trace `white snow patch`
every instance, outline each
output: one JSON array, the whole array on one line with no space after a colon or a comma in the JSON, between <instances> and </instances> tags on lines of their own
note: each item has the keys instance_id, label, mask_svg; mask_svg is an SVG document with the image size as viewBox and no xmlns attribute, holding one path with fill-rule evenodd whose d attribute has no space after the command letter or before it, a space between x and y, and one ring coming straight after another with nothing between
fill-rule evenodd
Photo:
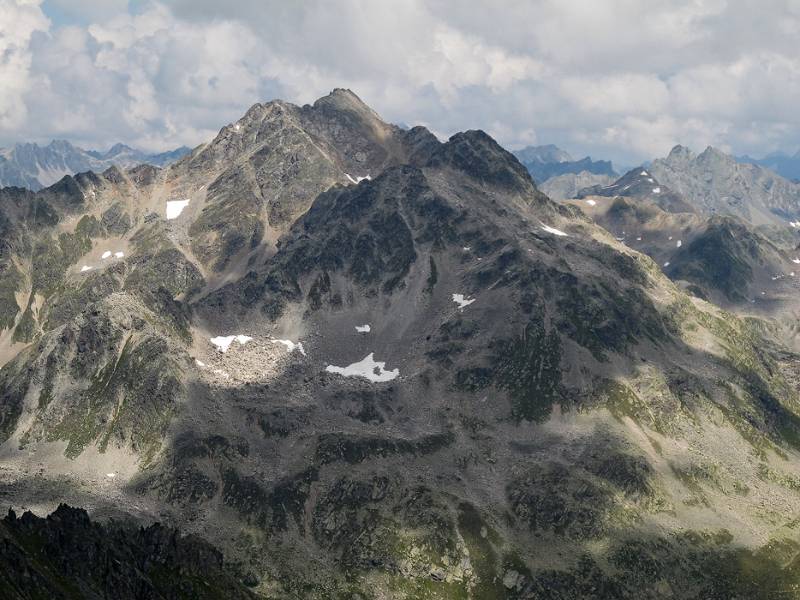
<instances>
[{"instance_id":1,"label":"white snow patch","mask_svg":"<svg viewBox=\"0 0 800 600\"><path fill-rule=\"evenodd\" d=\"M371 331L371 327L368 323L364 325L360 326L355 326L355 330L360 333L368 333Z\"/></svg>"},{"instance_id":2,"label":"white snow patch","mask_svg":"<svg viewBox=\"0 0 800 600\"><path fill-rule=\"evenodd\" d=\"M796 264L800 264L800 258L795 258L791 260L793 261L792 262Z\"/></svg>"},{"instance_id":3,"label":"white snow patch","mask_svg":"<svg viewBox=\"0 0 800 600\"><path fill-rule=\"evenodd\" d=\"M115 251L114 256L117 258L124 258L124 252L120 251L116 252Z\"/></svg>"},{"instance_id":4,"label":"white snow patch","mask_svg":"<svg viewBox=\"0 0 800 600\"><path fill-rule=\"evenodd\" d=\"M636 241L642 241L642 237L638 237L637 236Z\"/></svg>"},{"instance_id":5,"label":"white snow patch","mask_svg":"<svg viewBox=\"0 0 800 600\"><path fill-rule=\"evenodd\" d=\"M108 478L114 478L116 477L116 473L107 473L106 476Z\"/></svg>"},{"instance_id":6,"label":"white snow patch","mask_svg":"<svg viewBox=\"0 0 800 600\"><path fill-rule=\"evenodd\" d=\"M168 201L166 204L166 219L170 220L175 219L179 216L189 203L191 199L184 199L186 200Z\"/></svg>"},{"instance_id":7,"label":"white snow patch","mask_svg":"<svg viewBox=\"0 0 800 600\"><path fill-rule=\"evenodd\" d=\"M678 240L676 244L676 247L680 248L682 245L682 240Z\"/></svg>"},{"instance_id":8,"label":"white snow patch","mask_svg":"<svg viewBox=\"0 0 800 600\"><path fill-rule=\"evenodd\" d=\"M111 257L112 253L111 251L105 251L100 258L104 260L110 257Z\"/></svg>"},{"instance_id":9,"label":"white snow patch","mask_svg":"<svg viewBox=\"0 0 800 600\"><path fill-rule=\"evenodd\" d=\"M800 228L800 221L797 221L793 222L789 222L790 226L794 228Z\"/></svg>"},{"instance_id":10,"label":"white snow patch","mask_svg":"<svg viewBox=\"0 0 800 600\"><path fill-rule=\"evenodd\" d=\"M469 252L471 251L471 247L467 246L462 248L464 252Z\"/></svg>"},{"instance_id":11,"label":"white snow patch","mask_svg":"<svg viewBox=\"0 0 800 600\"><path fill-rule=\"evenodd\" d=\"M650 183L654 183L654 179L653 178L649 178L646 180Z\"/></svg>"},{"instance_id":12,"label":"white snow patch","mask_svg":"<svg viewBox=\"0 0 800 600\"><path fill-rule=\"evenodd\" d=\"M296 350L300 352L303 356L307 356L303 346L301 342L296 343L290 340L273 339L271 343L278 343L284 345L290 353Z\"/></svg>"},{"instance_id":13,"label":"white snow patch","mask_svg":"<svg viewBox=\"0 0 800 600\"><path fill-rule=\"evenodd\" d=\"M386 362L378 362L374 360L374 353L371 353L362 360L343 368L331 365L326 366L326 372L337 373L346 377L362 377L372 382L384 382L392 380L399 376L399 369L389 370L385 369Z\"/></svg>"},{"instance_id":14,"label":"white snow patch","mask_svg":"<svg viewBox=\"0 0 800 600\"><path fill-rule=\"evenodd\" d=\"M240 123L239 125L238 123L234 125L234 130L238 132L241 128Z\"/></svg>"},{"instance_id":15,"label":"white snow patch","mask_svg":"<svg viewBox=\"0 0 800 600\"><path fill-rule=\"evenodd\" d=\"M668 267L670 264L670 262L668 261L663 264L664 267Z\"/></svg>"},{"instance_id":16,"label":"white snow patch","mask_svg":"<svg viewBox=\"0 0 800 600\"><path fill-rule=\"evenodd\" d=\"M459 305L459 309L462 309L471 304L476 300L474 299L466 299L463 294L458 294L454 293L452 296L452 301Z\"/></svg>"},{"instance_id":17,"label":"white snow patch","mask_svg":"<svg viewBox=\"0 0 800 600\"><path fill-rule=\"evenodd\" d=\"M198 359L195 359L195 363L196 363L198 367L203 368L207 365L206 364Z\"/></svg>"},{"instance_id":18,"label":"white snow patch","mask_svg":"<svg viewBox=\"0 0 800 600\"><path fill-rule=\"evenodd\" d=\"M82 273L93 269L93 267L86 265L85 265L81 267L80 272Z\"/></svg>"},{"instance_id":19,"label":"white snow patch","mask_svg":"<svg viewBox=\"0 0 800 600\"><path fill-rule=\"evenodd\" d=\"M347 173L345 173L345 175L352 183L357 184L364 180L371 180L371 176L367 175L362 177L358 176L354 177Z\"/></svg>"},{"instance_id":20,"label":"white snow patch","mask_svg":"<svg viewBox=\"0 0 800 600\"><path fill-rule=\"evenodd\" d=\"M660 187L656 187L652 189L652 192L656 194L660 194L661 190L661 188Z\"/></svg>"},{"instance_id":21,"label":"white snow patch","mask_svg":"<svg viewBox=\"0 0 800 600\"><path fill-rule=\"evenodd\" d=\"M544 224L542 222L541 227L545 232L546 232L559 236L566 236L569 235L562 231Z\"/></svg>"},{"instance_id":22,"label":"white snow patch","mask_svg":"<svg viewBox=\"0 0 800 600\"><path fill-rule=\"evenodd\" d=\"M642 176L647 177L648 175L647 171L643 171L639 174Z\"/></svg>"},{"instance_id":23,"label":"white snow patch","mask_svg":"<svg viewBox=\"0 0 800 600\"><path fill-rule=\"evenodd\" d=\"M585 200L587 201L585 202L591 206L595 206L596 205L596 201L591 199L587 199L589 200Z\"/></svg>"},{"instance_id":24,"label":"white snow patch","mask_svg":"<svg viewBox=\"0 0 800 600\"><path fill-rule=\"evenodd\" d=\"M671 241L673 238L673 236L669 236L668 239L669 240Z\"/></svg>"},{"instance_id":25,"label":"white snow patch","mask_svg":"<svg viewBox=\"0 0 800 600\"><path fill-rule=\"evenodd\" d=\"M210 339L210 342L217 347L219 351L223 353L227 352L234 340L238 342L239 344L244 345L253 340L249 336L238 334L240 335L220 336Z\"/></svg>"}]
</instances>

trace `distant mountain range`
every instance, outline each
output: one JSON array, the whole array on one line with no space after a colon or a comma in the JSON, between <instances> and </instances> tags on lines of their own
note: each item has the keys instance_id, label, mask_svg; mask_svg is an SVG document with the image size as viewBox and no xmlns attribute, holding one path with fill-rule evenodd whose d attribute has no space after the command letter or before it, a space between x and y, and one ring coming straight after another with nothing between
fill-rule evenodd
<instances>
[{"instance_id":1,"label":"distant mountain range","mask_svg":"<svg viewBox=\"0 0 800 600\"><path fill-rule=\"evenodd\" d=\"M541 184L553 177L568 174L577 174L585 172L597 175L613 176L617 175L612 166L612 162L603 160L595 161L588 156L576 161L566 152L554 145L550 144L541 146L530 146L514 153L516 157L527 169L536 183Z\"/></svg>"},{"instance_id":2,"label":"distant mountain range","mask_svg":"<svg viewBox=\"0 0 800 600\"><path fill-rule=\"evenodd\" d=\"M106 152L87 150L77 147L65 140L55 140L44 147L34 143L21 143L7 149L0 149L0 187L16 186L37 191L58 181L65 176L88 171L101 172L113 165L123 168L128 168L145 163L162 167L172 163L191 151L187 146L163 153L151 154L130 147L120 143L113 146Z\"/></svg>"},{"instance_id":3,"label":"distant mountain range","mask_svg":"<svg viewBox=\"0 0 800 600\"><path fill-rule=\"evenodd\" d=\"M771 169L783 177L796 181L800 180L800 149L797 153L791 155L781 152L772 153L761 159L756 159L745 155L737 158L739 162L754 164Z\"/></svg>"}]
</instances>

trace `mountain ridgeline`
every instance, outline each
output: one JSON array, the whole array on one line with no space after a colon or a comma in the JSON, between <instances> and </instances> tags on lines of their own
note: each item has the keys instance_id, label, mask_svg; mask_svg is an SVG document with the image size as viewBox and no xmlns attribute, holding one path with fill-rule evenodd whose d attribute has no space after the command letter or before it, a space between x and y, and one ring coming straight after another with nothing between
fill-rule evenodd
<instances>
[{"instance_id":1,"label":"mountain ridgeline","mask_svg":"<svg viewBox=\"0 0 800 600\"><path fill-rule=\"evenodd\" d=\"M149 164L161 167L168 165L191 151L188 147L181 147L171 151L160 153L146 153L122 144L116 144L105 152L83 150L63 140L55 140L45 146L40 146L34 143L17 144L12 148L0 149L0 187L16 186L37 191L58 181L64 176L89 171L102 171L114 165L123 168L130 168L140 164Z\"/></svg>"},{"instance_id":2,"label":"mountain ridgeline","mask_svg":"<svg viewBox=\"0 0 800 600\"><path fill-rule=\"evenodd\" d=\"M661 266L592 221L577 202L558 204L541 192L522 163L482 131L463 131L442 142L422 126L404 130L386 123L349 90L337 90L305 107L278 101L254 105L241 119L167 168L144 166L71 176L44 190L0 189L0 447L2 487L7 503L50 511L61 502L87 507L95 519L121 514L146 524L157 521L203 539L224 553L182 551L135 574L145 586L178 569L174 586L242 580L261 598L615 598L775 598L799 587L800 360L768 321L728 313L669 280ZM30 525L38 539L6 523L6 551L41 577L40 597L55 578L75 579L52 544L37 554L44 525ZM157 533L111 534L100 551L134 564ZM93 590L106 589L102 574L81 573L78 580ZM687 258L682 273L703 269ZM671 214L650 199L653 214Z\"/></svg>"}]
</instances>

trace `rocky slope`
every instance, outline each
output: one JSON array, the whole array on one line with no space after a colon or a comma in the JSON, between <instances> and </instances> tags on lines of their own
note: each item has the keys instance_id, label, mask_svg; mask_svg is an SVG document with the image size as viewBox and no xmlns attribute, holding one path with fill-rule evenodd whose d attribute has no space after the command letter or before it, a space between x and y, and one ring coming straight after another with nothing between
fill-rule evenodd
<instances>
[{"instance_id":1,"label":"rocky slope","mask_svg":"<svg viewBox=\"0 0 800 600\"><path fill-rule=\"evenodd\" d=\"M723 214L737 216L754 225L785 225L800 219L800 185L783 178L772 171L757 165L740 163L735 158L710 147L698 155L683 146L676 146L667 157L653 161L649 169L656 179L684 197L698 211L709 214Z\"/></svg>"},{"instance_id":2,"label":"rocky slope","mask_svg":"<svg viewBox=\"0 0 800 600\"><path fill-rule=\"evenodd\" d=\"M177 160L191 150L184 147L168 152L155 154L148 154L121 144L116 144L106 152L86 151L62 140L55 140L46 146L41 147L34 143L17 144L12 148L0 150L0 187L14 186L30 189L35 191L55 183L65 176L88 171L100 172L114 165L123 168L129 168L141 164L149 164L157 166L165 166Z\"/></svg>"},{"instance_id":3,"label":"rocky slope","mask_svg":"<svg viewBox=\"0 0 800 600\"><path fill-rule=\"evenodd\" d=\"M800 358L779 342L772 322L737 317L682 291L645 255L621 243L576 208L555 203L539 191L522 164L481 131L467 131L441 143L421 126L407 131L385 124L350 91L338 90L310 106L261 103L184 159L164 170L145 168L72 178L36 194L7 189L0 200L5 328L1 341L6 363L0 372L1 490L7 502L44 511L65 499L101 517L123 512L145 520L159 519L210 540L254 579L256 593L267 598L770 598L798 587L796 526L800 473Z\"/></svg>"},{"instance_id":4,"label":"rocky slope","mask_svg":"<svg viewBox=\"0 0 800 600\"><path fill-rule=\"evenodd\" d=\"M115 597L124 600L167 599L252 599L256 598L238 580L229 574L230 568L223 565L221 554L198 538L181 538L175 531L156 524L143 528L132 524L112 523L104 525L91 522L85 511L62 505L45 519L28 512L19 517L12 511L0 522L0 592L6 600L50 599L81 600Z\"/></svg>"}]
</instances>

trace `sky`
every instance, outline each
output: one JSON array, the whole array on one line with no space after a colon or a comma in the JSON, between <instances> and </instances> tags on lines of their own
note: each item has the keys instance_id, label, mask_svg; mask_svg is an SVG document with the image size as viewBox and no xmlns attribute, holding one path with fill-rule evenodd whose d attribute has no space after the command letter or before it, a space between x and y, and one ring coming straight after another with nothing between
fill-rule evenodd
<instances>
[{"instance_id":1,"label":"sky","mask_svg":"<svg viewBox=\"0 0 800 600\"><path fill-rule=\"evenodd\" d=\"M239 118L254 103L279 98L300 104L309 103L336 87L350 88L389 122L426 126L443 139L464 129L483 129L509 149L553 142L577 157L588 155L630 165L664 155L678 142L701 152L709 144L729 152L760 157L773 151L796 152L800 146L800 51L800 0L305 0L299 3L280 0L0 0L0 147L23 141L69 140L85 148L104 149L119 141L153 152L185 145L193 146L213 138L222 126Z\"/></svg>"}]
</instances>

